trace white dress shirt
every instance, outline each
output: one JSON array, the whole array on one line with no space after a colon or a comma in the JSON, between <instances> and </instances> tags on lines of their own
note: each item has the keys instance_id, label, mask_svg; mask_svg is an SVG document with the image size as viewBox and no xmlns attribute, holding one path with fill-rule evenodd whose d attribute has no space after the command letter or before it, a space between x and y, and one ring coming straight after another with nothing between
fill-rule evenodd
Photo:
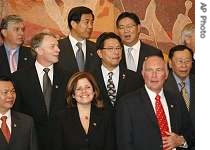
<instances>
[{"instance_id":1,"label":"white dress shirt","mask_svg":"<svg viewBox=\"0 0 210 150\"><path fill-rule=\"evenodd\" d=\"M48 75L51 81L52 86L53 84L53 64L47 67L42 66L37 60L35 63L36 70L38 75L39 81L43 92L43 77L45 72L42 70L45 68L49 68L50 70L48 73Z\"/></svg>"}]
</instances>

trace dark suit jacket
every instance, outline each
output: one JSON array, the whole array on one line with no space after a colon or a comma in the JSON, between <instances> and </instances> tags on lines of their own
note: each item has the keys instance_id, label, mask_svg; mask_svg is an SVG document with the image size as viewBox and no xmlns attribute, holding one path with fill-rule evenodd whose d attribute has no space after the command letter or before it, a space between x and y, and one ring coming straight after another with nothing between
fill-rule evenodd
<instances>
[{"instance_id":1,"label":"dark suit jacket","mask_svg":"<svg viewBox=\"0 0 210 150\"><path fill-rule=\"evenodd\" d=\"M116 109L116 119L117 141L117 145L119 150L162 150L162 141L160 131L154 110L151 102L147 93L146 89L144 87L140 89L123 97ZM194 143L194 130L192 126L190 118L186 108L184 105L183 101L178 101L178 97L164 90L164 95L165 95L168 106L170 118L171 128L172 132L176 133L179 135L183 135L187 142L190 148ZM181 148L176 148L178 150Z\"/></svg>"},{"instance_id":2,"label":"dark suit jacket","mask_svg":"<svg viewBox=\"0 0 210 150\"><path fill-rule=\"evenodd\" d=\"M141 41L141 45L139 55L139 59L138 63L137 72L141 74L139 75L141 75L142 66L145 58L146 57L153 55L157 55L163 57L162 51L156 48L142 42ZM122 52L122 63L126 66L127 66L126 64L125 51L125 49L123 54Z\"/></svg>"},{"instance_id":3,"label":"dark suit jacket","mask_svg":"<svg viewBox=\"0 0 210 150\"><path fill-rule=\"evenodd\" d=\"M17 70L27 68L31 66L34 62L34 59L32 55L31 50L29 47L21 46L20 45L19 54ZM11 74L10 69L9 62L7 57L6 50L4 45L1 45L0 48L0 75L9 75Z\"/></svg>"},{"instance_id":4,"label":"dark suit jacket","mask_svg":"<svg viewBox=\"0 0 210 150\"><path fill-rule=\"evenodd\" d=\"M118 102L121 97L126 94L130 92L134 91L139 88L143 86L144 84L144 83L136 72L131 71L127 69L122 65L119 66L120 69L119 74L119 78L117 94L115 106ZM96 80L100 90L101 98L104 102L105 106L106 106L109 108L113 108L111 102L110 97L109 99L108 93L105 82L104 81L103 75L102 73L101 66L97 66L99 67L95 67L95 69L92 73L94 76Z\"/></svg>"},{"instance_id":5,"label":"dark suit jacket","mask_svg":"<svg viewBox=\"0 0 210 150\"><path fill-rule=\"evenodd\" d=\"M64 68L63 69L74 73L79 71L78 65L76 59L73 49L73 48L69 39L69 37L66 37L66 38L59 40L59 49L60 47L59 62L60 66ZM97 56L95 44L94 42L87 40L86 41L86 50L85 67L85 71L89 71L93 69L98 62L99 60L98 56Z\"/></svg>"},{"instance_id":6,"label":"dark suit jacket","mask_svg":"<svg viewBox=\"0 0 210 150\"><path fill-rule=\"evenodd\" d=\"M37 144L37 140L36 133L34 127L33 119L29 116L24 114L13 111L11 111L11 125L12 123L11 130L11 134L10 141L8 144L1 130L0 131L0 150L38 150Z\"/></svg>"},{"instance_id":7,"label":"dark suit jacket","mask_svg":"<svg viewBox=\"0 0 210 150\"><path fill-rule=\"evenodd\" d=\"M21 70L14 73L13 76L17 92L17 96L15 106L14 104L14 109L21 112L25 113L33 117L35 121L35 126L37 130L38 140L40 146L40 150L48 150L49 143L48 138L49 140L49 136L48 127L50 118L58 111L64 109L66 106L65 93L68 77L57 65L54 65L53 83L52 96L51 102L50 105L50 112L49 116L48 116L45 103L44 98L36 70L35 65L30 68L25 70Z\"/></svg>"},{"instance_id":8,"label":"dark suit jacket","mask_svg":"<svg viewBox=\"0 0 210 150\"><path fill-rule=\"evenodd\" d=\"M53 136L52 134L51 150L115 150L114 147L114 138L113 125L110 118L111 118L110 113L109 113L103 109L95 107L96 106L91 106L90 121L88 133L86 135L85 130L84 130L80 121L79 114L77 107L67 109L59 113L58 114L55 118L52 124L53 125L52 132Z\"/></svg>"},{"instance_id":9,"label":"dark suit jacket","mask_svg":"<svg viewBox=\"0 0 210 150\"><path fill-rule=\"evenodd\" d=\"M195 76L192 74L191 73L189 77L190 81L190 107L189 111L192 121L192 122L195 128ZM172 72L170 72L167 80L165 83L165 89L166 89L171 92L177 95L181 95L181 92L180 92L176 81L174 77ZM184 101L183 98L182 100Z\"/></svg>"}]
</instances>

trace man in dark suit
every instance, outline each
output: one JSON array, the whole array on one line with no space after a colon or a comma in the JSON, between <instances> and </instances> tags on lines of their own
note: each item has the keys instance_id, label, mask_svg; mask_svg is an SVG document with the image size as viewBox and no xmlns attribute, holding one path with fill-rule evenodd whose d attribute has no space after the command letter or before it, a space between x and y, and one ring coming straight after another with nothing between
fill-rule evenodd
<instances>
[{"instance_id":1,"label":"man in dark suit","mask_svg":"<svg viewBox=\"0 0 210 150\"><path fill-rule=\"evenodd\" d=\"M39 33L32 38L31 46L35 50L36 54L36 61L34 65L30 68L23 70L18 71L13 74L14 80L16 84L17 93L17 99L15 105L15 110L31 115L34 118L37 131L39 146L40 150L49 150L49 144L50 146L49 137L49 122L51 118L56 112L65 108L66 106L65 94L65 90L68 79L68 75L61 69L59 67L56 63L58 62L58 56L60 51L58 47L58 43L54 35L50 33ZM49 71L46 74L46 68ZM47 81L45 80L47 76Z\"/></svg>"},{"instance_id":2,"label":"man in dark suit","mask_svg":"<svg viewBox=\"0 0 210 150\"><path fill-rule=\"evenodd\" d=\"M28 47L23 46L24 34L25 27L23 21L21 17L16 15L9 15L2 19L0 28L1 34L3 41L3 45L0 46L0 75L9 75L15 71L21 69L26 68L33 64L34 60L33 55L32 57L31 49Z\"/></svg>"},{"instance_id":3,"label":"man in dark suit","mask_svg":"<svg viewBox=\"0 0 210 150\"><path fill-rule=\"evenodd\" d=\"M88 8L83 6L79 6L71 9L68 15L68 24L70 31L70 32L69 36L63 39L59 40L60 55L59 56L59 63L65 70L73 72L84 71L89 71L94 68L97 62L97 56L96 52L95 43L89 40L87 40L90 36L93 30L94 15L91 9ZM77 57L77 53L79 49L78 44L77 45L78 41L81 45L82 54L83 58L83 63L81 68L80 66Z\"/></svg>"},{"instance_id":4,"label":"man in dark suit","mask_svg":"<svg viewBox=\"0 0 210 150\"><path fill-rule=\"evenodd\" d=\"M118 33L122 40L124 45L124 51L122 57L122 61L127 67L129 69L138 73L140 73L142 68L143 60L144 62L145 57L152 55L156 55L164 57L163 56L162 51L158 49L142 42L143 41L139 40L140 28L141 28L140 21L137 15L131 12L122 12L118 17L116 21L116 25ZM131 60L133 62L130 62L130 58Z\"/></svg>"},{"instance_id":5,"label":"man in dark suit","mask_svg":"<svg viewBox=\"0 0 210 150\"><path fill-rule=\"evenodd\" d=\"M13 84L12 79L7 76L2 75L1 77L0 75L0 128L1 126L0 133L0 149L3 150L38 150L37 144L36 133L34 127L33 120L30 116L17 112L11 110L16 98L16 93Z\"/></svg>"},{"instance_id":6,"label":"man in dark suit","mask_svg":"<svg viewBox=\"0 0 210 150\"><path fill-rule=\"evenodd\" d=\"M137 73L134 72L129 70L124 66L120 64L122 53L123 45L119 36L112 32L103 32L97 39L96 45L97 49L98 56L101 58L101 65L95 66L95 71L94 69L93 74L95 77L99 86L101 93L101 98L108 107L111 108L118 103L119 98L126 94L127 93L133 91L142 86L143 86L144 83L140 78ZM115 92L113 95L110 95L109 88L109 73L112 72L112 83L114 84L114 88ZM112 96L114 96L113 98L112 100Z\"/></svg>"},{"instance_id":7,"label":"man in dark suit","mask_svg":"<svg viewBox=\"0 0 210 150\"><path fill-rule=\"evenodd\" d=\"M194 144L194 129L191 122L190 117L185 106L184 105L183 101L179 101L179 97L163 89L163 84L167 77L167 68L164 61L162 57L156 56L149 56L144 62L142 71L142 75L145 81L145 86L142 88L134 92L129 94L122 98L116 109L116 119L117 141L118 150L170 150L174 148L178 150L184 148L191 148Z\"/></svg>"},{"instance_id":8,"label":"man in dark suit","mask_svg":"<svg viewBox=\"0 0 210 150\"><path fill-rule=\"evenodd\" d=\"M186 46L182 45L178 45L174 47L169 51L169 66L171 70L169 74L168 78L165 84L165 88L169 91L172 92L177 95L182 95L182 91L181 82L184 82L186 87L189 98L190 99L189 104L186 103L189 103L185 101L192 120L194 127L195 125L195 75L190 73L192 67L193 51L189 48ZM183 99L184 101L184 96Z\"/></svg>"}]
</instances>

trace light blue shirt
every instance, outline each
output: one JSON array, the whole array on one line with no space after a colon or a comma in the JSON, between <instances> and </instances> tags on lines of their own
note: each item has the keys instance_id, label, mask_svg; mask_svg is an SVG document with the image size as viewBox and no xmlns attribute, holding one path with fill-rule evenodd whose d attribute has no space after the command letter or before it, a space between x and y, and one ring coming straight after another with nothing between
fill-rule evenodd
<instances>
[{"instance_id":1,"label":"light blue shirt","mask_svg":"<svg viewBox=\"0 0 210 150\"><path fill-rule=\"evenodd\" d=\"M190 83L189 76L183 81L185 82L185 86L187 90L189 96L190 98ZM174 72L173 75L175 79L178 86L180 92L181 92L181 88L180 84L182 81Z\"/></svg>"}]
</instances>

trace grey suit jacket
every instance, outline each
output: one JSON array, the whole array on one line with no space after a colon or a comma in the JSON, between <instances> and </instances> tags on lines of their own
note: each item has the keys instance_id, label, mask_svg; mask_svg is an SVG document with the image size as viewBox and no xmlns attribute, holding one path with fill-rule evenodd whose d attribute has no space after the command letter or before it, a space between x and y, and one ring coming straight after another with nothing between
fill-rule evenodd
<instances>
[{"instance_id":1,"label":"grey suit jacket","mask_svg":"<svg viewBox=\"0 0 210 150\"><path fill-rule=\"evenodd\" d=\"M29 116L24 114L13 111L11 111L11 119L12 117L11 124L11 136L10 141L11 142L7 143L5 138L1 130L0 131L0 150L38 150L37 144L37 140L36 133L34 127L33 119Z\"/></svg>"}]
</instances>

